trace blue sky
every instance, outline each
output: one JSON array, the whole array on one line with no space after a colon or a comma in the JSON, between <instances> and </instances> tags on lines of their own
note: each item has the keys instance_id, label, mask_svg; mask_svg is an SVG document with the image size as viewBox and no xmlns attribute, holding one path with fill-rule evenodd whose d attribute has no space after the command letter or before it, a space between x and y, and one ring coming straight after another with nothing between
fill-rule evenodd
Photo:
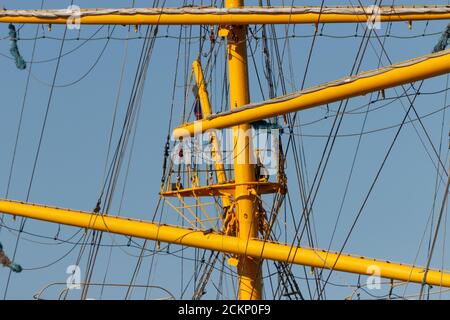
<instances>
[{"instance_id":1,"label":"blue sky","mask_svg":"<svg viewBox=\"0 0 450 320\"><path fill-rule=\"evenodd\" d=\"M30 202L89 211L95 207L103 180L109 135L118 89L126 41L103 39L113 27L83 26L80 31L68 31L59 70L30 196ZM436 159L420 125L415 121L416 130L411 124L405 125L344 252L408 263L425 264L430 228L427 222L432 211L436 177ZM157 204L165 139L167 134L176 66L179 27L160 27L160 34L172 37L157 39L148 71L121 214L128 217L150 220ZM8 199L25 200L50 90L51 83L61 42L50 37L61 38L64 30L62 26L53 26L50 33L45 25L38 33L48 37L37 40L35 57L9 195ZM6 298L29 299L42 288L51 283L66 283L66 268L75 263L80 250L78 245L52 240L58 231L58 225L28 220L25 227L26 232L51 237L47 240L27 233L21 236L16 261L26 269L20 274L13 273ZM339 250L397 129L377 130L399 124L405 113L399 100L380 108L385 102L372 103L364 131L375 131L363 136L352 178L332 249ZM358 136L364 119L364 113L345 115L337 140L314 206L314 223L318 247L327 248L337 215L358 140ZM11 160L28 71L17 70L9 55L8 25L0 25L0 54L2 103L0 109L0 197L5 197ZM357 31L355 25L325 25L316 42L306 81L308 87L349 75L361 38L350 35L362 34L362 24ZM392 25L384 47L393 61L397 62L430 53L448 21L414 22L411 29L403 22ZM102 283L108 263L107 283L129 283L140 249L127 246L128 238L105 235L97 261L92 282ZM150 284L163 287L179 298L192 275L196 263L171 255L158 255L154 262L151 256L145 257L136 284L146 284L151 264ZM320 107L299 113L300 123L309 124L302 127L303 141L307 166L308 180L312 181L334 117L324 119L327 109ZM435 146L439 146L442 138L442 161L447 165L448 110L444 115L445 91L437 94L423 94L418 97L415 105L424 125ZM290 56L286 53L283 63L287 75L292 70L292 84L288 80L287 92L298 90L301 83L311 42L314 26L292 26L287 33L297 35L290 40ZM119 99L118 125L122 124L143 39L128 40L124 78ZM198 39L193 39L189 52L183 41L176 82L173 125L179 124L182 118L184 96L185 72L198 52ZM327 298L344 298L352 294L358 276L334 272L327 290ZM225 60L223 54L218 56L217 69L209 86L214 110L224 109L220 98ZM36 25L17 26L20 30L18 46L26 61L30 61L33 43ZM300 202L291 152L287 160L288 183L296 217L300 217ZM450 259L445 246L445 219L431 266L449 269ZM361 66L361 72L378 67L379 43L373 38ZM426 80L421 92L431 93L445 90L447 76ZM6 252L12 255L17 235L3 228L0 232L0 239ZM124 298L124 289L108 288L101 297L97 287L89 291L89 298ZM41 1L16 1L2 3L7 9L38 8ZM250 65L252 102L262 100L254 67ZM126 170L124 165L111 210L111 214L117 214ZM371 100L369 95L349 100L348 110L363 106ZM113 32L113 37L120 38L140 36L119 25ZM175 211L164 208L163 222L182 223ZM61 239L68 239L79 230L62 226L57 236ZM99 1L76 1L80 7L104 7L106 3ZM256 63L260 69L263 60L260 45L253 41ZM57 298L64 285L53 287L44 293L46 298ZM405 292L403 286L395 290L398 295L418 293L418 286L409 285ZM45 8L66 8L69 2L45 1ZM7 269L0 269L0 285L2 297L8 274ZM356 5L357 1L325 1L326 5ZM5 215L5 222L10 228L17 229L20 222ZM223 296L234 299L235 290L228 282ZM287 220L287 241L291 241L294 226ZM130 6L132 1L116 1L114 7ZM137 288L131 298L142 299L144 292ZM184 258L195 257L194 250L183 250ZM152 290L150 299L166 295L158 290ZM436 217L444 187L441 183L438 195ZM75 39L93 36L101 39L85 42ZM87 251L80 264L82 276L85 270ZM208 286L207 298L215 298L215 290ZM302 267L292 268L299 277L304 276ZM384 286L382 290L370 293L383 296L389 288ZM79 298L79 291L73 289L68 298ZM148 5L148 1L135 1L136 8ZM165 6L178 6L181 2L168 0ZM192 282L183 298L191 298ZM386 90L386 97L395 97L395 90ZM297 5L307 5L310 1L293 1ZM117 143L118 131L114 133L113 146ZM415 2L405 0L394 4L409 4ZM387 24L377 33L385 35ZM329 110L336 110L339 104L331 104ZM278 27L278 35L284 34L284 28ZM425 239L420 250L419 245L424 232ZM191 30L198 37L198 26ZM114 247L108 261L111 243ZM76 243L81 232L72 239ZM143 240L133 239L142 246ZM282 1L271 1L275 6ZM370 297L361 291L361 297ZM374 1L361 1L370 5ZM81 78L79 82L65 86Z\"/></svg>"}]
</instances>

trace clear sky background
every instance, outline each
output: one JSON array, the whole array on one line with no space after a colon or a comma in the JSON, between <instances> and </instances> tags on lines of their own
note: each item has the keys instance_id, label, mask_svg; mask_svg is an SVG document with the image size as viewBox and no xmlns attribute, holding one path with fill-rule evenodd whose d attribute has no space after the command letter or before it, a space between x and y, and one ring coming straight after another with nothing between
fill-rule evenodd
<instances>
[{"instance_id":1,"label":"clear sky background","mask_svg":"<svg viewBox=\"0 0 450 320\"><path fill-rule=\"evenodd\" d=\"M145 27L137 33L127 27L82 26L81 30L68 30L58 72L29 201L54 206L90 211L95 207L103 181L110 130L120 78L126 40L104 39L112 31L115 38L138 37L144 33ZM437 158L418 121L405 125L400 134L369 200L344 251L361 255L408 263L425 264L430 234L430 214L436 220L444 188L441 179L435 202ZM165 139L167 134L176 68L179 27L162 27L158 33L167 37L157 38L148 71L121 214L129 217L150 220L157 204ZM31 299L36 292L52 283L66 283L66 267L75 263L80 252L79 239L82 234L75 228L58 225L28 220L20 239L16 259L25 269L21 274L12 274L6 298ZM8 198L25 201L49 95L64 27L54 25L50 33L44 25L38 33L47 37L37 41L32 74L26 100L21 131ZM371 103L364 130L371 133L363 135L347 197L331 249L339 250L405 113L400 100ZM351 167L365 113L361 112L345 115L314 206L314 226L319 249L328 246ZM6 197L12 157L28 72L17 69L10 57L7 23L0 26L0 90L2 97L0 112L0 197ZM317 37L306 81L306 88L349 75L360 41L364 25L320 25L322 35ZM413 22L411 30L403 21L377 31L378 35L390 34L385 38L385 49L392 61L397 62L430 53L448 21ZM158 255L154 261L148 252L135 283L166 287L175 297L191 298L194 262L171 255ZM436 149L442 144L441 160L447 166L448 130L448 109L445 113L447 77L443 76L425 81L415 107ZM139 248L127 247L127 237L104 235L91 283L102 283L107 269L106 283L129 283L140 252ZM334 118L328 117L326 107L300 112L301 133L307 162L308 181L312 181ZM287 75L290 67L294 76L286 88L290 93L300 88L314 29L312 25L290 27L290 56L286 53L282 61ZM143 39L128 40L124 78L119 101L118 126L122 124ZM198 53L198 39L192 39L190 54L183 40L179 62L174 105L174 125L178 125L182 117L184 94L184 73ZM357 276L334 272L327 287L327 298L342 299L351 295L358 280ZM444 219L432 262L432 267L450 269L450 256L446 245L448 220ZM1 228L0 239L5 251L12 257L20 221L5 215L4 222L11 229ZM220 97L223 78L224 55L218 55L218 68L209 85L215 111L225 108ZM36 29L34 25L18 26L20 39L17 44L26 61L30 61ZM288 183L296 217L300 218L300 202L291 152L287 161ZM378 68L380 45L374 37L369 45L361 67L362 71ZM88 296L95 299L105 298L124 299L125 289L107 287L101 296L98 288L93 287ZM130 7L132 1L79 1L73 3L82 7ZM38 9L41 1L2 1L2 5L9 9ZM126 171L125 162L111 210L111 214L117 214ZM252 102L262 100L254 67L250 65ZM361 107L378 96L351 99L347 110ZM419 286L409 285L394 289L398 295L417 294ZM163 222L181 223L177 213L164 208ZM67 8L69 1L46 0L44 8ZM263 60L261 45L252 41L259 73ZM9 270L0 268L0 293L3 298ZM56 299L64 286L60 285L48 289L42 297ZM358 0L325 1L325 5L358 5ZM224 290L224 298L234 299L235 291L229 283ZM390 288L384 285L381 290L369 291L371 295L384 296ZM386 1L383 5L417 3L411 0ZM167 295L159 290L152 290L148 298L159 298ZM291 242L293 226L288 219L286 240ZM89 245L80 264L82 276L85 269ZM185 258L194 258L194 249L181 251ZM143 289L136 289L131 298L144 298ZM298 277L304 277L303 268L297 266L292 269ZM183 1L166 1L166 7L181 6ZM206 297L215 299L215 289L209 285ZM135 1L135 7L147 7L150 1ZM72 290L67 298L79 298L80 291ZM395 90L386 90L386 98L397 96ZM311 5L311 1L294 1L295 5ZM328 115L338 108L338 104L331 104ZM307 296L305 282L299 279L303 292ZM199 27L193 27L192 36L198 36ZM362 298L372 298L369 294L359 290ZM115 131L113 142L115 148L119 131ZM433 4L447 4L447 1L433 1ZM286 29L279 27L278 34L283 35ZM401 101L407 108L408 100L402 97ZM133 239L136 244L143 245L143 240ZM97 40L85 41L79 39L92 37ZM272 5L280 5L283 1L272 1ZM375 1L361 1L367 6ZM382 65L390 64L383 57ZM189 289L182 296L185 285ZM217 281L217 270L212 280Z\"/></svg>"}]
</instances>

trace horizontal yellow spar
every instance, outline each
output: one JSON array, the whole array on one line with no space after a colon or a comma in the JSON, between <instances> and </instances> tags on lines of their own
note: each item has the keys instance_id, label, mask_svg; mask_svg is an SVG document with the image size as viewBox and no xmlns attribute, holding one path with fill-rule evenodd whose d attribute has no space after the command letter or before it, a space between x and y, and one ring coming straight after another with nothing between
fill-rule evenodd
<instances>
[{"instance_id":1,"label":"horizontal yellow spar","mask_svg":"<svg viewBox=\"0 0 450 320\"><path fill-rule=\"evenodd\" d=\"M146 222L119 217L107 216L101 216L91 213L49 207L6 200L0 200L0 212L40 220L135 237L227 253L254 257L308 266L329 269L335 264L335 270L365 275L371 275L376 271L380 277L422 284L424 273L424 268L344 254L339 256L337 253L316 249L296 247L284 244L254 240L245 241L238 238L214 233ZM426 283L432 285L450 287L450 273L430 269L427 276Z\"/></svg>"},{"instance_id":2,"label":"horizontal yellow spar","mask_svg":"<svg viewBox=\"0 0 450 320\"><path fill-rule=\"evenodd\" d=\"M264 119L323 105L376 91L385 89L445 74L450 72L450 49L424 56L346 78L324 84L288 95L265 101L248 105L226 112L212 115L202 120L182 125L173 131L174 138L190 136L201 133L207 130L227 128Z\"/></svg>"},{"instance_id":3,"label":"horizontal yellow spar","mask_svg":"<svg viewBox=\"0 0 450 320\"><path fill-rule=\"evenodd\" d=\"M82 9L78 11L69 11L64 9L52 10L0 10L0 22L7 23L60 24L66 24L68 19L73 23L87 24L150 25L154 24L163 25L237 25L260 24L295 24L318 23L350 23L365 22L375 13L371 7L327 7L321 8L317 6L305 6L301 7L254 7L232 8L189 7L181 8L131 8L109 9ZM379 22L385 22L450 19L450 7L443 5L428 5L426 6L381 6L379 13Z\"/></svg>"}]
</instances>

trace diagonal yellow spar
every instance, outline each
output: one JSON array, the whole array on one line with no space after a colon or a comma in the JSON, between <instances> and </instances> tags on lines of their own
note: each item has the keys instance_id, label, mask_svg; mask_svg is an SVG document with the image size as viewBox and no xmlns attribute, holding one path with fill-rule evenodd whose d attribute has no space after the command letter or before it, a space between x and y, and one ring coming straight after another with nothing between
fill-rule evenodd
<instances>
[{"instance_id":1,"label":"diagonal yellow spar","mask_svg":"<svg viewBox=\"0 0 450 320\"><path fill-rule=\"evenodd\" d=\"M190 136L204 132L211 129L218 129L227 128L241 124L248 123L310 108L366 94L372 92L389 88L445 74L450 72L450 49L443 51L423 56L396 64L327 83L288 95L257 103L250 104L227 112L212 115L202 120L182 125L173 131L174 138Z\"/></svg>"},{"instance_id":2,"label":"diagonal yellow spar","mask_svg":"<svg viewBox=\"0 0 450 320\"><path fill-rule=\"evenodd\" d=\"M265 242L255 239L245 241L237 237L225 236L221 234L205 231L188 229L166 225L159 225L154 223L129 219L121 217L106 216L85 212L62 209L33 204L16 202L8 200L0 200L0 212L13 215L72 226L158 241L233 254L242 255L320 268L330 269L334 265L334 270L365 275L373 275L374 271L381 277L396 280L417 283L422 283L424 275L424 268L357 256L353 256L346 254L339 255L336 253L318 249L295 247L285 244L270 242ZM437 286L450 287L450 273L433 270L429 270L426 281L427 284Z\"/></svg>"},{"instance_id":3,"label":"diagonal yellow spar","mask_svg":"<svg viewBox=\"0 0 450 320\"><path fill-rule=\"evenodd\" d=\"M202 115L206 117L212 115L212 110L206 85L201 64L199 60L195 60L192 65L193 71L195 75L196 83L198 90L198 94L202 111ZM227 182L227 177L222 157L220 150L220 144L214 131L210 135L211 155L214 161L217 180L219 184L223 184ZM223 206L227 208L231 207L231 202L228 196L222 196Z\"/></svg>"},{"instance_id":4,"label":"diagonal yellow spar","mask_svg":"<svg viewBox=\"0 0 450 320\"><path fill-rule=\"evenodd\" d=\"M364 23L373 17L374 12L372 7L348 6L327 7L321 8L317 6L296 6L292 7L252 7L230 8L196 7L170 8L133 8L103 9L82 9L78 12L63 9L49 10L0 10L0 23L64 24L69 20L73 23L87 24L146 25L156 24L161 25L238 25L261 24L306 24L329 23ZM378 12L379 22L413 21L420 20L438 20L450 18L450 7L443 5L431 5L419 6L381 6Z\"/></svg>"}]
</instances>

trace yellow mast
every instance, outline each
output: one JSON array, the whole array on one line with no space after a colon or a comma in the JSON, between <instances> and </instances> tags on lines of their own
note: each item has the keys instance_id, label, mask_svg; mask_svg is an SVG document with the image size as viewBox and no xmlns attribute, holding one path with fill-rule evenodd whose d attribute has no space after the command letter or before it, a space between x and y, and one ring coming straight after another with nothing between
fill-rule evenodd
<instances>
[{"instance_id":1,"label":"yellow mast","mask_svg":"<svg viewBox=\"0 0 450 320\"><path fill-rule=\"evenodd\" d=\"M329 23L365 23L372 15L372 7L326 6L322 9L318 6L293 7L276 7L214 8L205 7L201 8L192 7L178 8L140 8L94 9L81 9L79 13L79 23L96 25L100 24L123 25L149 25L153 24L164 25L238 25L261 24L306 24ZM390 22L426 20L437 20L450 19L450 7L443 5L431 5L419 6L379 6L379 22ZM52 10L0 10L0 23L62 24L66 24L68 19L75 20L70 11L64 9Z\"/></svg>"},{"instance_id":2,"label":"yellow mast","mask_svg":"<svg viewBox=\"0 0 450 320\"><path fill-rule=\"evenodd\" d=\"M216 129L227 128L244 123L252 122L323 105L376 91L385 89L445 74L450 72L450 49L427 55L381 68L331 82L326 83L281 97L246 106L232 111L214 115L203 120L181 125L173 131L174 137L190 136L213 128Z\"/></svg>"},{"instance_id":3,"label":"yellow mast","mask_svg":"<svg viewBox=\"0 0 450 320\"><path fill-rule=\"evenodd\" d=\"M0 212L23 217L78 227L135 237L161 242L170 243L226 253L279 261L312 267L330 269L334 266L334 270L365 275L372 275L376 272L379 277L414 283L422 283L424 276L425 268L359 256L347 255L314 248L297 247L287 244L251 239L251 240L209 232L153 223L114 216L103 216L86 212L55 208L39 205L4 200L0 200ZM442 271L429 269L425 284L437 286L450 287L450 273Z\"/></svg>"},{"instance_id":4,"label":"yellow mast","mask_svg":"<svg viewBox=\"0 0 450 320\"><path fill-rule=\"evenodd\" d=\"M202 68L201 64L199 60L195 60L192 65L196 80L196 84L198 89L198 94L202 111L204 117L209 117L212 113L212 108L210 104L209 96L207 90ZM227 182L227 178L220 149L219 141L215 132L210 132L211 155L214 161L217 180L219 184L224 184ZM227 208L230 207L230 202L229 197L223 196L222 199L223 206Z\"/></svg>"},{"instance_id":5,"label":"yellow mast","mask_svg":"<svg viewBox=\"0 0 450 320\"><path fill-rule=\"evenodd\" d=\"M247 122L233 128L233 146L235 182L237 185L235 191L235 205L237 212L238 231L237 235L242 241L247 241L253 238L258 238L258 224L256 212L256 204L259 200L256 195L249 192L249 186L245 183L250 183L255 181L255 171L254 164L251 163L251 138L248 134L250 133L251 127ZM247 26L242 26L233 25L228 27L228 42L227 46L228 56L230 103L231 111L251 102L250 101L249 93L246 38ZM261 266L260 260L246 255L240 255L238 264L239 284L239 292L238 297L242 300L257 300L261 299L262 289ZM241 7L245 4L243 0L226 0L226 8L236 8Z\"/></svg>"},{"instance_id":6,"label":"yellow mast","mask_svg":"<svg viewBox=\"0 0 450 320\"><path fill-rule=\"evenodd\" d=\"M41 220L114 233L217 251L238 255L239 299L262 299L261 259L268 259L321 268L333 268L340 271L371 275L374 266L379 268L379 276L409 282L422 283L424 275L423 268L323 251L258 240L258 217L257 206L259 199L255 178L254 166L250 161L252 153L251 140L248 135L249 122L304 109L386 88L450 72L450 51L427 56L365 74L361 77L346 79L342 82L311 89L286 97L278 98L250 107L246 45L247 24L332 23L366 22L370 16L367 8L327 7L325 11L317 11L318 7L292 7L289 12L282 12L283 8L254 8L252 13L244 6L244 0L226 0L226 8L213 13L214 8L119 9L82 9L76 17L63 10L0 10L0 23L32 23L65 24L70 20L82 24L118 24L122 25L159 24L191 24L220 25L222 35L226 33L228 40L228 60L230 83L230 113L225 115L210 115L211 110L200 65L194 64L202 107L206 116L212 118L200 121L202 131L212 128L222 128L233 127L235 182L226 183L226 176L216 151L215 158L219 185L204 191L206 196L210 192L220 192L226 205L230 195L234 196L238 228L237 237L114 217L0 200L0 212ZM446 6L417 6L413 7L381 7L380 21L403 21L445 19L450 18L450 8ZM450 287L450 274L430 269L425 280L427 284ZM182 136L180 130L193 134L193 125L189 124L175 131L175 136ZM270 192L276 191L271 184L263 186ZM191 194L186 190L178 190L179 194ZM219 150L214 143L213 150ZM194 194L199 190L190 190ZM230 186L234 189L230 194Z\"/></svg>"}]
</instances>

